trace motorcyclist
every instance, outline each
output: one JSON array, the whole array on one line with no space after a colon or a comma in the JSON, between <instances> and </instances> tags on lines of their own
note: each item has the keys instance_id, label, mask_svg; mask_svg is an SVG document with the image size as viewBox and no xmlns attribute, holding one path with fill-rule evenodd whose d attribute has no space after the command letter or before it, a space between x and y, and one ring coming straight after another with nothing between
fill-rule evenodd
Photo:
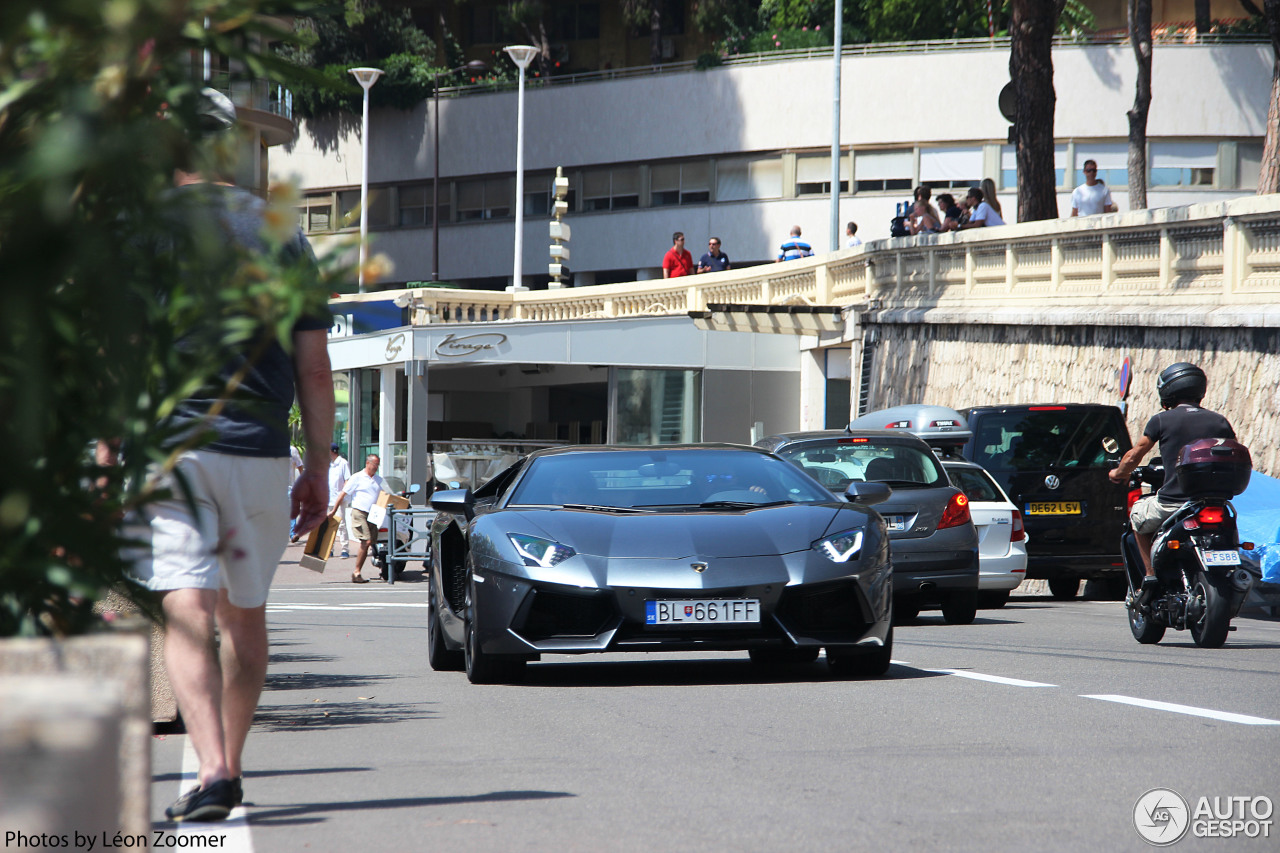
<instances>
[{"instance_id":1,"label":"motorcyclist","mask_svg":"<svg viewBox=\"0 0 1280 853\"><path fill-rule=\"evenodd\" d=\"M1140 438L1109 475L1113 482L1124 485L1131 473L1157 444L1165 466L1165 480L1158 493L1141 498L1131 509L1130 518L1145 570L1140 603L1146 605L1156 596L1159 585L1153 570L1151 551L1152 542L1162 523L1194 495L1184 491L1178 480L1176 469L1177 459L1183 447L1198 440L1210 438L1236 439L1233 428L1224 415L1199 407L1207 389L1207 376L1201 368L1186 362L1171 364L1160 374L1155 385L1163 409L1148 421Z\"/></svg>"}]
</instances>

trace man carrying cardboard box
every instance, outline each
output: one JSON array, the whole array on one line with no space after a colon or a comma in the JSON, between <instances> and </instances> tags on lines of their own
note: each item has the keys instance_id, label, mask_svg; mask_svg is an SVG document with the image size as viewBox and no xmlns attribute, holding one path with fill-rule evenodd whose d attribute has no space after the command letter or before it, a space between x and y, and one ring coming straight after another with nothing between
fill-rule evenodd
<instances>
[{"instance_id":1,"label":"man carrying cardboard box","mask_svg":"<svg viewBox=\"0 0 1280 853\"><path fill-rule=\"evenodd\" d=\"M380 465L380 456L371 453L367 456L364 469L353 474L343 487L342 492L331 502L330 515L338 512L347 496L351 496L351 507L350 511L352 526L360 545L352 578L354 584L368 583L362 576L362 568L378 535L378 526L370 523L368 516L370 510L383 492L389 492L383 479L377 472Z\"/></svg>"}]
</instances>

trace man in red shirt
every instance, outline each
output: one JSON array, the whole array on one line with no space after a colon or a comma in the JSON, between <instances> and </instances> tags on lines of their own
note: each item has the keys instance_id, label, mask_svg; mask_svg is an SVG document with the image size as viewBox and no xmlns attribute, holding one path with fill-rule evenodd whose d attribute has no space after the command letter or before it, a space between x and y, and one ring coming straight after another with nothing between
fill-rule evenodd
<instances>
[{"instance_id":1,"label":"man in red shirt","mask_svg":"<svg viewBox=\"0 0 1280 853\"><path fill-rule=\"evenodd\" d=\"M664 279L689 275L693 274L693 260L691 254L684 248L685 240L683 232L674 232L673 237L673 246L664 256L662 266Z\"/></svg>"}]
</instances>

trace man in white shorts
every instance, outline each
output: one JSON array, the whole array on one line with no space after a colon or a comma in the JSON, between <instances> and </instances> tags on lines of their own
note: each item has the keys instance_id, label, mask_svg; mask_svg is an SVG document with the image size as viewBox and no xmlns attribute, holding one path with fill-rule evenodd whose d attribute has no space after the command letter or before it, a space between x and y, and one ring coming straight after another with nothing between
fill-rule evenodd
<instances>
[{"instance_id":1,"label":"man in white shorts","mask_svg":"<svg viewBox=\"0 0 1280 853\"><path fill-rule=\"evenodd\" d=\"M243 801L241 755L264 682L268 658L265 604L273 576L287 542L283 532L292 514L302 535L323 521L327 507L325 441L331 440L334 418L333 383L327 348L328 310L320 307L293 326L291 356L265 326L230 353L217 378L177 406L174 425L189 427L174 439L176 447L197 432L213 431L214 439L179 455L176 465L191 493L191 503L173 473L166 476L172 497L150 505L129 522L135 537L150 544L134 562L134 578L160 594L165 620L165 664L189 738L199 761L198 784L165 810L174 821L221 821ZM231 185L228 175L176 172L171 217L175 233L219 236L219 240L181 242L198 280L216 288L234 269L237 249L249 257L278 251L281 261L309 274L315 282L317 306L324 306L323 286L315 274L315 258L300 229L274 250L263 238L266 204L251 192ZM227 97L206 88L197 107L205 143L232 137L236 109ZM291 472L288 414L297 393L307 447L305 470L288 494ZM232 376L241 378L236 399L221 407L221 391Z\"/></svg>"},{"instance_id":2,"label":"man in white shorts","mask_svg":"<svg viewBox=\"0 0 1280 853\"><path fill-rule=\"evenodd\" d=\"M370 550L378 536L378 528L369 522L368 514L381 493L388 490L384 481L377 473L380 463L380 457L372 453L367 456L365 468L351 476L331 505L338 505L350 495L352 528L361 543L351 581L358 584L367 582L362 575L362 569Z\"/></svg>"}]
</instances>

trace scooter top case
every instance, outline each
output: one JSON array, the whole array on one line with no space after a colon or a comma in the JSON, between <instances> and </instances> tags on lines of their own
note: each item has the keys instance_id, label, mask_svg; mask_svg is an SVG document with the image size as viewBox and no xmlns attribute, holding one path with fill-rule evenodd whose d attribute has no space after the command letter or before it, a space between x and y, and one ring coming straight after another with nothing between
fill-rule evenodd
<instances>
[{"instance_id":1,"label":"scooter top case","mask_svg":"<svg viewBox=\"0 0 1280 853\"><path fill-rule=\"evenodd\" d=\"M1185 493L1213 498L1228 499L1244 492L1248 485L1252 470L1250 453L1246 447L1235 440L1214 438L1200 440L1187 445L1180 451L1176 467L1178 483Z\"/></svg>"},{"instance_id":2,"label":"scooter top case","mask_svg":"<svg viewBox=\"0 0 1280 853\"><path fill-rule=\"evenodd\" d=\"M967 421L958 411L946 407L923 404L908 404L872 412L855 419L849 423L849 429L901 429L915 434L936 450L944 452L958 452L972 437Z\"/></svg>"}]
</instances>

